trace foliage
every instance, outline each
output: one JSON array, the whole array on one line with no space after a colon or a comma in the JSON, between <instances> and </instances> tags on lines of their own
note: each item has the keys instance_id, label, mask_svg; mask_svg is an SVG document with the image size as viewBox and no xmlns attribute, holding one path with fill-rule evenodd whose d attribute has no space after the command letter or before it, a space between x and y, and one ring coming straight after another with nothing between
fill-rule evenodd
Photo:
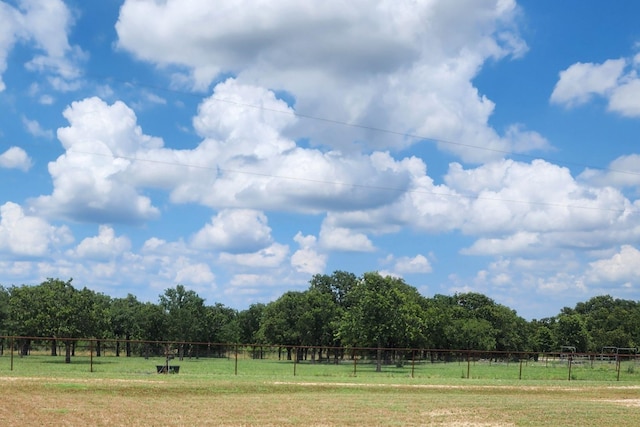
<instances>
[{"instance_id":1,"label":"foliage","mask_svg":"<svg viewBox=\"0 0 640 427\"><path fill-rule=\"evenodd\" d=\"M70 280L48 279L39 285L0 287L0 330L3 334L25 337L75 338L88 337L127 341L127 356L131 355L130 340L259 344L274 344L290 348L306 346L332 348L344 347L462 349L487 350L502 352L533 351L542 352L558 351L561 346L575 346L578 352L601 351L604 347L635 348L640 345L640 303L602 295L577 304L574 308L564 307L557 316L527 322L514 311L484 295L474 292L425 297L401 279L368 272L359 277L344 271L336 271L330 275L314 275L307 290L287 292L269 304L257 303L241 311L216 303L209 305L195 292L181 285L165 290L156 303L139 301L131 293L123 298L112 298L86 288L76 289ZM22 354L28 354L31 339L27 338L20 343ZM52 344L50 353L55 354L56 346Z\"/></svg>"},{"instance_id":2,"label":"foliage","mask_svg":"<svg viewBox=\"0 0 640 427\"><path fill-rule=\"evenodd\" d=\"M561 314L558 318L556 334L558 339L558 344L561 346L571 346L575 347L577 352L586 352L590 345L590 337L585 325L585 322L581 316L577 314Z\"/></svg>"},{"instance_id":3,"label":"foliage","mask_svg":"<svg viewBox=\"0 0 640 427\"><path fill-rule=\"evenodd\" d=\"M406 284L400 279L388 276L383 277L377 273L365 273L351 291L352 305L344 314L338 331L338 335L344 344L355 346L385 348L397 347L402 348L422 346L426 341L426 331L421 304L421 297L415 289ZM380 370L381 359L382 355L379 349L377 358L378 364L376 370Z\"/></svg>"}]
</instances>

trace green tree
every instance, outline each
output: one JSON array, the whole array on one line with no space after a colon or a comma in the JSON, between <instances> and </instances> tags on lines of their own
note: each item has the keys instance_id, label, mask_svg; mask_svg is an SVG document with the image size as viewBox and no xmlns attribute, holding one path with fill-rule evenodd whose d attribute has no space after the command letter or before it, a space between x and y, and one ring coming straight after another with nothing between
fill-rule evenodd
<instances>
[{"instance_id":1,"label":"green tree","mask_svg":"<svg viewBox=\"0 0 640 427\"><path fill-rule=\"evenodd\" d=\"M104 294L96 292L85 287L79 291L78 298L79 309L83 311L86 323L85 327L82 330L80 337L92 338L96 340L97 344L96 350L100 350L100 344L102 340L110 335L110 312L111 298ZM97 355L102 354L98 351Z\"/></svg>"},{"instance_id":2,"label":"green tree","mask_svg":"<svg viewBox=\"0 0 640 427\"><path fill-rule=\"evenodd\" d=\"M424 315L427 333L427 341L426 345L431 348L440 349L449 349L453 348L452 340L450 334L449 326L453 321L453 307L455 307L455 300L453 297L439 294L435 294L433 298L426 299L424 311Z\"/></svg>"},{"instance_id":3,"label":"green tree","mask_svg":"<svg viewBox=\"0 0 640 427\"><path fill-rule=\"evenodd\" d=\"M9 289L9 296L7 318L7 329L11 335L31 337L45 336L49 328L45 325L46 317L42 315L44 308L43 296L40 287L23 285L21 286L14 286ZM21 353L26 356L26 349L29 344L25 342L22 347Z\"/></svg>"},{"instance_id":4,"label":"green tree","mask_svg":"<svg viewBox=\"0 0 640 427\"><path fill-rule=\"evenodd\" d=\"M637 324L640 319L640 305L635 301L615 299L608 295L594 297L585 302L578 303L575 308L575 313L581 316L585 323L586 328L591 338L591 350L600 350L604 347L635 347L639 344Z\"/></svg>"},{"instance_id":5,"label":"green tree","mask_svg":"<svg viewBox=\"0 0 640 427\"><path fill-rule=\"evenodd\" d=\"M177 285L176 287L167 289L164 294L160 296L160 305L164 310L167 316L167 330L169 339L179 343L179 358L184 358L185 342L202 340L206 332L206 313L204 301L195 291L186 289L183 285Z\"/></svg>"},{"instance_id":6,"label":"green tree","mask_svg":"<svg viewBox=\"0 0 640 427\"><path fill-rule=\"evenodd\" d=\"M451 338L452 336L451 348L458 349L470 349L487 351L495 349L496 344L495 337L495 331L488 320L471 317L459 318L454 319L446 330Z\"/></svg>"},{"instance_id":7,"label":"green tree","mask_svg":"<svg viewBox=\"0 0 640 427\"><path fill-rule=\"evenodd\" d=\"M116 339L116 357L120 357L120 340L125 340L125 349L126 357L130 357L132 352L131 347L131 341L134 337L138 338L141 334L141 309L143 304L132 294L128 294L126 297L113 299L109 307L111 332Z\"/></svg>"},{"instance_id":8,"label":"green tree","mask_svg":"<svg viewBox=\"0 0 640 427\"><path fill-rule=\"evenodd\" d=\"M143 340L160 342L168 340L168 317L164 309L160 305L149 302L141 304L137 316L138 338ZM166 350L158 344L152 344L146 343L144 352L148 355L149 351L162 354Z\"/></svg>"},{"instance_id":9,"label":"green tree","mask_svg":"<svg viewBox=\"0 0 640 427\"><path fill-rule=\"evenodd\" d=\"M575 347L577 352L587 352L590 346L590 337L585 325L585 322L579 314L562 314L558 316L556 334L558 342L558 347L563 346L571 346Z\"/></svg>"},{"instance_id":10,"label":"green tree","mask_svg":"<svg viewBox=\"0 0 640 427\"><path fill-rule=\"evenodd\" d=\"M303 333L297 326L306 308L306 298L303 292L293 291L289 291L276 300L266 305L263 312L259 334L264 342L272 344L282 345L287 348L287 359L291 360L291 351L293 347L302 345Z\"/></svg>"},{"instance_id":11,"label":"green tree","mask_svg":"<svg viewBox=\"0 0 640 427\"><path fill-rule=\"evenodd\" d=\"M205 307L205 341L215 343L237 343L239 339L239 326L237 320L238 313L236 310L219 303L214 305Z\"/></svg>"},{"instance_id":12,"label":"green tree","mask_svg":"<svg viewBox=\"0 0 640 427\"><path fill-rule=\"evenodd\" d=\"M348 298L352 301L352 305L344 313L339 329L338 334L344 344L359 347L374 347L378 349L376 370L381 372L382 354L382 348L420 346L426 342L426 325L421 304L421 297L416 289L408 285L401 279L388 276L383 277L377 273L365 273L349 293Z\"/></svg>"},{"instance_id":13,"label":"green tree","mask_svg":"<svg viewBox=\"0 0 640 427\"><path fill-rule=\"evenodd\" d=\"M355 274L343 271L336 271L331 275L314 275L310 281L310 290L315 290L321 293L330 295L332 298L335 304L344 309L348 308L351 303L348 297L351 291L359 280Z\"/></svg>"},{"instance_id":14,"label":"green tree","mask_svg":"<svg viewBox=\"0 0 640 427\"><path fill-rule=\"evenodd\" d=\"M79 291L72 286L71 280L65 281L51 278L36 286L29 286L13 287L10 292L9 305L9 325L13 335L52 337L52 354L55 354L56 340L64 338L65 348L65 362L70 364L73 339L94 336L101 328L100 323L105 316L98 303L95 293L85 288ZM23 344L22 354L26 354L28 346L28 339Z\"/></svg>"},{"instance_id":15,"label":"green tree","mask_svg":"<svg viewBox=\"0 0 640 427\"><path fill-rule=\"evenodd\" d=\"M248 309L240 311L237 317L237 321L239 332L239 342L243 344L256 344L260 342L260 337L259 332L265 305L261 303L250 304Z\"/></svg>"},{"instance_id":16,"label":"green tree","mask_svg":"<svg viewBox=\"0 0 640 427\"><path fill-rule=\"evenodd\" d=\"M556 344L557 340L552 329L546 325L542 325L535 330L533 338L533 349L538 352L548 352L552 351L556 349Z\"/></svg>"},{"instance_id":17,"label":"green tree","mask_svg":"<svg viewBox=\"0 0 640 427\"><path fill-rule=\"evenodd\" d=\"M0 335L7 335L8 326L9 306L10 293L8 289L7 289L0 285Z\"/></svg>"},{"instance_id":18,"label":"green tree","mask_svg":"<svg viewBox=\"0 0 640 427\"><path fill-rule=\"evenodd\" d=\"M515 311L503 305L497 303L492 299L482 294L476 293L464 293L454 295L454 298L457 302L457 306L466 311L466 315L461 316L487 322L491 328L481 327L483 333L493 333L491 339L487 338L479 341L478 345L483 344L477 349L494 349L501 352L524 351L529 340L527 323L523 318L519 317ZM489 348L484 348L493 340L494 345Z\"/></svg>"},{"instance_id":19,"label":"green tree","mask_svg":"<svg viewBox=\"0 0 640 427\"><path fill-rule=\"evenodd\" d=\"M328 347L336 345L336 337L339 324L341 310L334 300L329 294L323 293L313 289L310 289L303 293L303 308L294 327L299 330L302 345L313 346L311 355L312 361L316 361L316 355L317 347Z\"/></svg>"}]
</instances>

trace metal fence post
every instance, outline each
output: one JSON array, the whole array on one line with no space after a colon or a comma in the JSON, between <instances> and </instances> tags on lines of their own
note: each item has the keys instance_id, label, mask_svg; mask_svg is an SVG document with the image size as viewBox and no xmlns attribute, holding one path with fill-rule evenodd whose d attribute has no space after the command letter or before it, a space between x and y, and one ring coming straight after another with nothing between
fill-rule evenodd
<instances>
[{"instance_id":1,"label":"metal fence post","mask_svg":"<svg viewBox=\"0 0 640 427\"><path fill-rule=\"evenodd\" d=\"M238 346L236 343L235 348L235 364L234 373L237 377L238 371Z\"/></svg>"},{"instance_id":2,"label":"metal fence post","mask_svg":"<svg viewBox=\"0 0 640 427\"><path fill-rule=\"evenodd\" d=\"M414 378L415 362L415 350L416 349L412 350L412 363L411 374L411 378Z\"/></svg>"},{"instance_id":3,"label":"metal fence post","mask_svg":"<svg viewBox=\"0 0 640 427\"><path fill-rule=\"evenodd\" d=\"M294 352L294 362L293 375L296 376L296 369L298 356L297 352L297 348L295 347L293 348Z\"/></svg>"},{"instance_id":4,"label":"metal fence post","mask_svg":"<svg viewBox=\"0 0 640 427\"><path fill-rule=\"evenodd\" d=\"M354 364L353 371L354 378L356 375L357 377L357 369L356 371L357 361L355 351L355 349L353 349L352 352L352 356Z\"/></svg>"},{"instance_id":5,"label":"metal fence post","mask_svg":"<svg viewBox=\"0 0 640 427\"><path fill-rule=\"evenodd\" d=\"M522 358L520 358L520 362L519 375L519 380L523 379L522 378Z\"/></svg>"}]
</instances>

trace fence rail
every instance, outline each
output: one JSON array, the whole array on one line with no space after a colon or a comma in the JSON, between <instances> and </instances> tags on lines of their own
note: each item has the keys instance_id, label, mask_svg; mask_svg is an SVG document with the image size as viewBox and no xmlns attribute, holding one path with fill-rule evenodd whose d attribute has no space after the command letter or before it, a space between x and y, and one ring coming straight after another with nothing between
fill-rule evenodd
<instances>
[{"instance_id":1,"label":"fence rail","mask_svg":"<svg viewBox=\"0 0 640 427\"><path fill-rule=\"evenodd\" d=\"M581 353L563 351L549 352L514 352L459 349L337 347L253 344L101 339L0 336L0 371L28 372L34 374L99 371L117 374L138 375L153 373L174 373L204 375L263 375L279 377L294 376L351 377L373 375L402 376L414 378L430 378L550 380L640 381L640 357L636 349L624 349L624 353L616 351Z\"/></svg>"}]
</instances>

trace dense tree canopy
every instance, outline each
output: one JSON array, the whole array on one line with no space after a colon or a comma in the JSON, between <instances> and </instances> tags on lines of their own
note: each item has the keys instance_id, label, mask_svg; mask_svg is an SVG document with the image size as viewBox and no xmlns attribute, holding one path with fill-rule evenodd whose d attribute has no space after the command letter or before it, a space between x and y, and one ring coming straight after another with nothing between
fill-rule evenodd
<instances>
[{"instance_id":1,"label":"dense tree canopy","mask_svg":"<svg viewBox=\"0 0 640 427\"><path fill-rule=\"evenodd\" d=\"M557 351L564 346L575 347L578 352L599 351L606 347L637 348L640 344L640 302L596 296L571 308L565 307L554 317L528 321L518 316L516 312L480 293L466 293L425 297L401 279L367 272L360 277L344 271L337 271L331 275L312 276L307 290L287 292L268 304L256 303L241 312L218 303L209 305L195 292L181 285L165 290L156 303L139 301L131 293L123 298L114 298L83 288L75 288L71 280L49 279L36 286L0 287L0 331L2 335L22 337L21 350L26 354L31 340L36 337L48 338L52 354L56 354L56 341L65 340L65 358L70 359L70 338L89 338L126 342L126 356L132 355L130 343L136 340L185 343L230 343L278 345L286 349L290 357L293 348L312 348L312 358L316 358L316 351L346 346L356 348L393 348L468 349L501 352L533 351L538 352ZM186 347L180 343L181 356Z\"/></svg>"}]
</instances>

